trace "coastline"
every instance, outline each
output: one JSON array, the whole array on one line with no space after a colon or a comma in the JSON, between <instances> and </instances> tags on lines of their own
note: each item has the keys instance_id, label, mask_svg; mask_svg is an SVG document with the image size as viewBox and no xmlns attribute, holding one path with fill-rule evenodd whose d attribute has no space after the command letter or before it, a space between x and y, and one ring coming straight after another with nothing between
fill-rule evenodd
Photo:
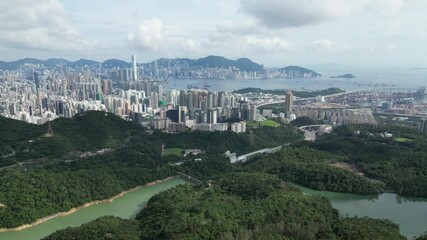
<instances>
[{"instance_id":1,"label":"coastline","mask_svg":"<svg viewBox=\"0 0 427 240\"><path fill-rule=\"evenodd\" d=\"M66 216L85 208L89 207L93 205L106 203L110 203L117 199L118 198L123 197L125 194L136 191L144 187L152 186L172 179L176 177L177 176L173 176L167 178L150 182L144 185L138 186L129 190L125 191L122 192L108 199L100 200L96 200L91 202L85 203L85 204L78 207L72 208L70 210L63 212L56 213L51 215L40 218L35 221L31 223L22 225L18 227L12 228L0 228L0 233L7 232L12 232L19 231L36 226L57 217Z\"/></svg>"}]
</instances>

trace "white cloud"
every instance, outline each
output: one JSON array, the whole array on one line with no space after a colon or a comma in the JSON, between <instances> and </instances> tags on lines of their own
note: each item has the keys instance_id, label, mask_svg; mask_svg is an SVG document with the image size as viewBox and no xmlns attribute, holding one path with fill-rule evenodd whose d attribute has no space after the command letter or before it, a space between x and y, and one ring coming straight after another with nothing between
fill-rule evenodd
<instances>
[{"instance_id":1,"label":"white cloud","mask_svg":"<svg viewBox=\"0 0 427 240\"><path fill-rule=\"evenodd\" d=\"M137 26L133 33L128 33L128 39L136 50L156 52L159 54L167 55L168 57L179 56L179 54L187 54L192 55L200 52L199 44L190 38L185 37L183 30L175 26L165 25L159 18L152 18L154 19L147 20Z\"/></svg>"},{"instance_id":2,"label":"white cloud","mask_svg":"<svg viewBox=\"0 0 427 240\"><path fill-rule=\"evenodd\" d=\"M315 40L311 46L310 46L309 50L314 51L336 52L338 52L348 50L352 48L352 45L347 43L341 44L336 43L333 41L329 39L318 39L320 40Z\"/></svg>"},{"instance_id":3,"label":"white cloud","mask_svg":"<svg viewBox=\"0 0 427 240\"><path fill-rule=\"evenodd\" d=\"M266 0L262 1L252 0L241 0L242 10L250 15L254 16L261 24L271 28L296 27L307 25L310 25L347 15L356 7L354 4L350 4L346 1L342 0L297 0L299 1L291 0Z\"/></svg>"},{"instance_id":4,"label":"white cloud","mask_svg":"<svg viewBox=\"0 0 427 240\"><path fill-rule=\"evenodd\" d=\"M157 50L161 46L163 39L164 35L163 31L163 23L157 18L152 18L154 19L144 21L143 23L137 26L134 32L128 35L128 39L132 41L134 45L137 49L146 50Z\"/></svg>"},{"instance_id":5,"label":"white cloud","mask_svg":"<svg viewBox=\"0 0 427 240\"><path fill-rule=\"evenodd\" d=\"M214 30L202 44L204 51L208 54L221 54L233 57L243 57L255 56L258 54L285 53L295 52L297 49L294 43L290 41L285 37L293 31L276 29L274 30L263 27L256 23L256 21L246 18L233 21L224 21L217 24L216 25Z\"/></svg>"},{"instance_id":6,"label":"white cloud","mask_svg":"<svg viewBox=\"0 0 427 240\"><path fill-rule=\"evenodd\" d=\"M235 58L244 57L253 57L271 55L272 53L276 54L291 53L298 51L296 45L291 41L275 36L262 36L253 34L247 35L242 35L226 33L219 33L217 32L209 37L207 41L202 44L203 51L207 54L213 54L211 53L219 54Z\"/></svg>"},{"instance_id":7,"label":"white cloud","mask_svg":"<svg viewBox=\"0 0 427 240\"><path fill-rule=\"evenodd\" d=\"M224 21L216 25L216 32L224 33L239 34L239 35L244 34L252 34L260 30L259 27L255 21L248 20L244 20L242 21L236 22L228 21Z\"/></svg>"},{"instance_id":8,"label":"white cloud","mask_svg":"<svg viewBox=\"0 0 427 240\"><path fill-rule=\"evenodd\" d=\"M295 44L289 41L281 39L278 37L274 37L270 38L264 37L260 38L256 37L245 37L244 40L245 45L246 43L246 47L257 51L278 52L293 52L297 49L296 48Z\"/></svg>"},{"instance_id":9,"label":"white cloud","mask_svg":"<svg viewBox=\"0 0 427 240\"><path fill-rule=\"evenodd\" d=\"M61 50L82 51L93 48L93 43L86 40L73 27L68 20L68 15L60 1L52 0L40 0L36 1L28 0L2 0L0 3L0 44L7 48L20 49L43 50Z\"/></svg>"},{"instance_id":10,"label":"white cloud","mask_svg":"<svg viewBox=\"0 0 427 240\"><path fill-rule=\"evenodd\" d=\"M402 9L409 5L419 2L419 0L359 0L355 1L341 0L265 0L261 1L255 0L240 0L241 4L241 9L246 13L252 16L262 24L270 28L275 28L298 27L317 24L323 22L345 17L356 15L362 12L373 11L388 16L396 16L400 14Z\"/></svg>"}]
</instances>

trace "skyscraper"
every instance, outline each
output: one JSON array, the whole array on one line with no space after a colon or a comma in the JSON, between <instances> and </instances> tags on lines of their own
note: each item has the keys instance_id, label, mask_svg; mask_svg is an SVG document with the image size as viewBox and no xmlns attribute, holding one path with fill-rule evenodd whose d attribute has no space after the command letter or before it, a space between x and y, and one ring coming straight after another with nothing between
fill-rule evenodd
<instances>
[{"instance_id":1,"label":"skyscraper","mask_svg":"<svg viewBox=\"0 0 427 240\"><path fill-rule=\"evenodd\" d=\"M285 114L288 115L293 111L293 94L289 89L286 94L285 110Z\"/></svg>"},{"instance_id":2,"label":"skyscraper","mask_svg":"<svg viewBox=\"0 0 427 240\"><path fill-rule=\"evenodd\" d=\"M254 121L256 120L256 115L257 107L255 105L251 105L250 108L249 120Z\"/></svg>"},{"instance_id":3,"label":"skyscraper","mask_svg":"<svg viewBox=\"0 0 427 240\"><path fill-rule=\"evenodd\" d=\"M208 123L214 124L218 123L217 122L218 115L217 110L210 109L209 111L208 109L208 115L207 117Z\"/></svg>"},{"instance_id":4,"label":"skyscraper","mask_svg":"<svg viewBox=\"0 0 427 240\"><path fill-rule=\"evenodd\" d=\"M137 71L136 55L132 55L132 73L133 81L134 81L138 80Z\"/></svg>"},{"instance_id":5,"label":"skyscraper","mask_svg":"<svg viewBox=\"0 0 427 240\"><path fill-rule=\"evenodd\" d=\"M153 109L157 109L159 106L159 97L158 93L154 93L153 91L150 101L150 104Z\"/></svg>"}]
</instances>

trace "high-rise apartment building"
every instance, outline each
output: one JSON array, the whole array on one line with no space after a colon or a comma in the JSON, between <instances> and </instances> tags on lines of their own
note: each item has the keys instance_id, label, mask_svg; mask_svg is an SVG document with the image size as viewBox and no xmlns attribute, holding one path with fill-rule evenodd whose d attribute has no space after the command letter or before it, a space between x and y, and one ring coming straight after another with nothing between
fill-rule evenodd
<instances>
[{"instance_id":1,"label":"high-rise apartment building","mask_svg":"<svg viewBox=\"0 0 427 240\"><path fill-rule=\"evenodd\" d=\"M293 94L289 89L286 94L285 110L285 114L289 115L293 110Z\"/></svg>"},{"instance_id":2,"label":"high-rise apartment building","mask_svg":"<svg viewBox=\"0 0 427 240\"><path fill-rule=\"evenodd\" d=\"M254 121L256 120L256 115L257 107L255 105L251 105L250 108L249 120Z\"/></svg>"},{"instance_id":3,"label":"high-rise apartment building","mask_svg":"<svg viewBox=\"0 0 427 240\"><path fill-rule=\"evenodd\" d=\"M139 80L138 79L137 70L136 55L132 55L132 77L133 81Z\"/></svg>"}]
</instances>

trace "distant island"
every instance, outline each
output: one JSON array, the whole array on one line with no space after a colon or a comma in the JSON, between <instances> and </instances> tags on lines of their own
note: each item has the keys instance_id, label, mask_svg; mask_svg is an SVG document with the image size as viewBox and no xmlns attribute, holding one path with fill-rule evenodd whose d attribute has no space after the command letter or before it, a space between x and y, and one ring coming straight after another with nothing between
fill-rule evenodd
<instances>
[{"instance_id":1,"label":"distant island","mask_svg":"<svg viewBox=\"0 0 427 240\"><path fill-rule=\"evenodd\" d=\"M312 70L308 69L298 66L289 66L279 69L279 71L285 74L289 77L291 78L294 77L321 77L322 75Z\"/></svg>"},{"instance_id":2,"label":"distant island","mask_svg":"<svg viewBox=\"0 0 427 240\"><path fill-rule=\"evenodd\" d=\"M343 78L348 79L355 78L357 77L351 74L343 74L345 75L335 76L331 76L331 78Z\"/></svg>"}]
</instances>

